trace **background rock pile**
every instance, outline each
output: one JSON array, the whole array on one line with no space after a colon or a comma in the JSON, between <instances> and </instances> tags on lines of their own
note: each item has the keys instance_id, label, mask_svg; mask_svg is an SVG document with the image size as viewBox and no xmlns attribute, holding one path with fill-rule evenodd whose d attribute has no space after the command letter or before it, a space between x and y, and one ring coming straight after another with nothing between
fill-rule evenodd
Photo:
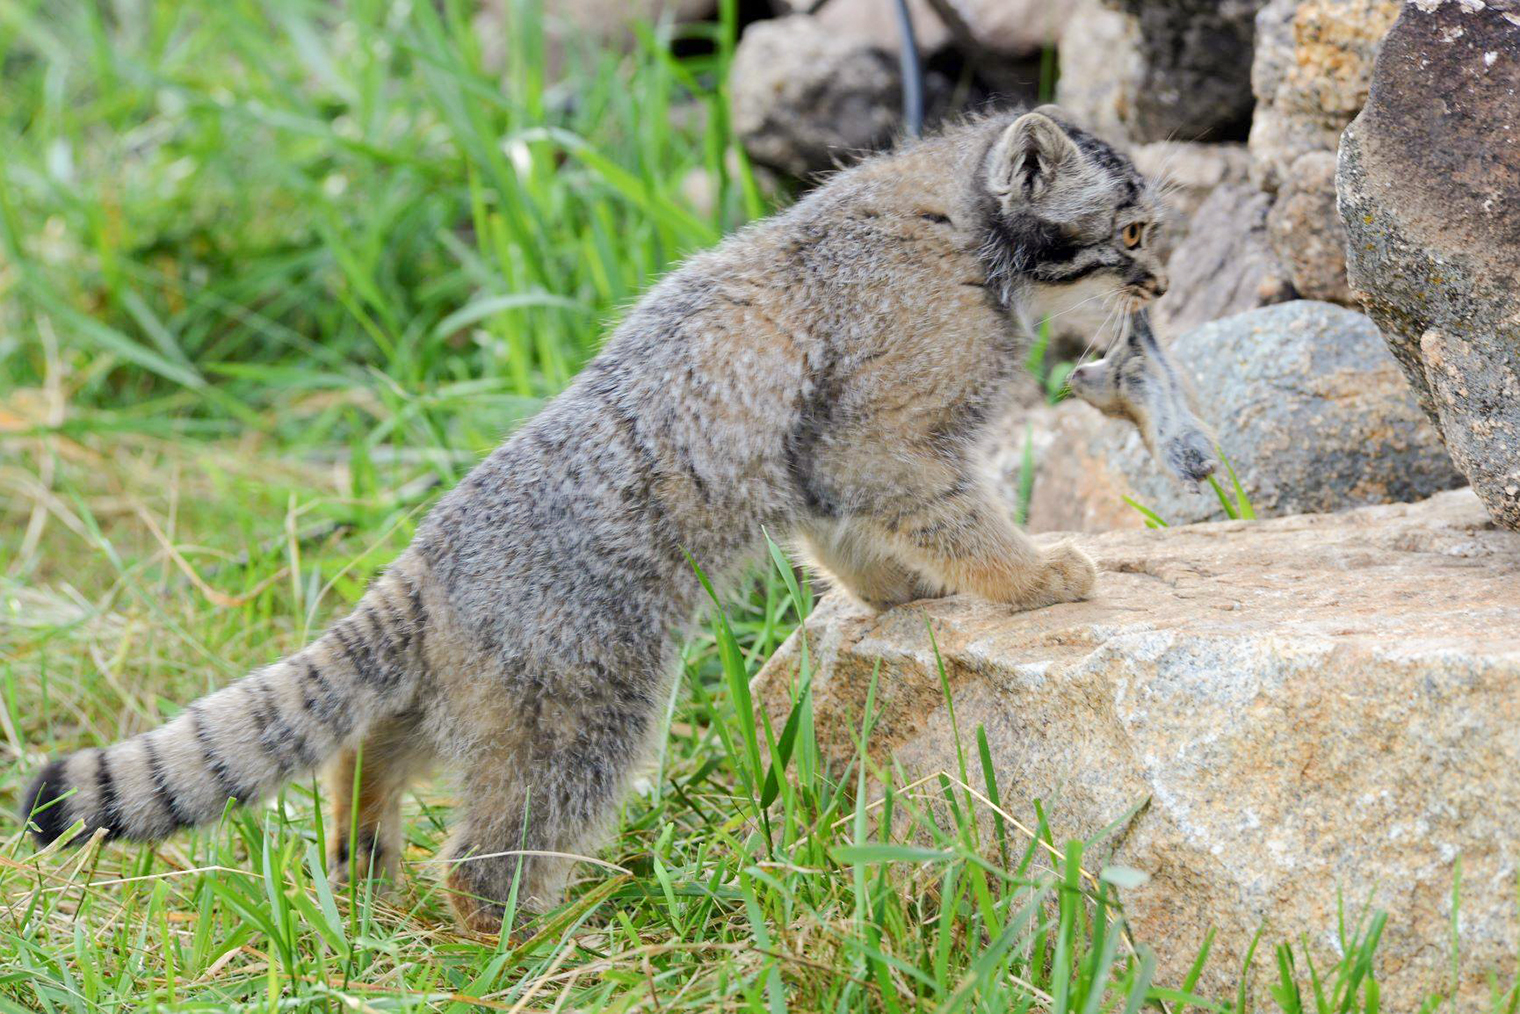
<instances>
[{"instance_id":1,"label":"background rock pile","mask_svg":"<svg viewBox=\"0 0 1520 1014\"><path fill-rule=\"evenodd\" d=\"M1155 324L1193 375L1199 402L1260 516L1410 500L1469 480L1498 523L1520 529L1520 223L1520 0L1126 0L911 0L930 123L975 109L1055 100L1070 116L1122 146L1165 191L1170 290L1154 307ZM745 0L739 7L744 27L729 84L732 120L754 164L802 188L834 168L894 144L902 129L901 39L893 0ZM1143 523L1124 497L1150 505L1171 523L1223 517L1215 500L1187 497L1166 483L1126 429L1068 401L1045 409L1033 384L1029 405L995 461L1011 491L1029 491L1029 450L1036 451L1030 527L1099 529ZM621 33L632 17L694 19L713 16L712 0L577 1L560 12L570 30ZM1105 307L1053 321L1041 368L1103 351Z\"/></svg>"},{"instance_id":2,"label":"background rock pile","mask_svg":"<svg viewBox=\"0 0 1520 1014\"><path fill-rule=\"evenodd\" d=\"M1142 169L1164 185L1171 289L1154 307L1155 323L1193 375L1200 407L1261 516L1415 499L1471 479L1500 523L1520 528L1520 381L1513 279L1519 276L1518 173L1516 1L1419 0L1407 13L1399 0L913 0L930 123L977 108L1056 100L1072 117L1129 150ZM902 131L900 36L890 0L776 0L749 5L730 84L733 121L753 162L804 187L831 169L893 144ZM1225 516L1214 496L1189 497L1156 471L1133 433L1077 404L1030 409L997 458L1010 490L1029 489L1025 443L1037 450L1030 527L1100 529L1143 524L1124 497L1149 505L1171 524ZM1112 335L1100 332L1106 306L1053 321L1043 366L1099 353ZM669 16L693 16L700 4L665 7ZM1337 207L1337 151L1343 208Z\"/></svg>"}]
</instances>

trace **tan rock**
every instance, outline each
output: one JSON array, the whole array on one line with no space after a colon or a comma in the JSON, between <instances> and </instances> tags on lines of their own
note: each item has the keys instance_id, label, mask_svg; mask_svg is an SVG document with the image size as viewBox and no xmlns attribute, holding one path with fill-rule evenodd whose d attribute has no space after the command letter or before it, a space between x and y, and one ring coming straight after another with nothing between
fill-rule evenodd
<instances>
[{"instance_id":1,"label":"tan rock","mask_svg":"<svg viewBox=\"0 0 1520 1014\"><path fill-rule=\"evenodd\" d=\"M1292 164L1307 151L1336 151L1339 135L1366 102L1376 50L1399 14L1401 0L1272 0L1257 14L1252 86L1257 102L1248 141L1255 161L1254 178L1265 190L1275 190L1289 175Z\"/></svg>"},{"instance_id":2,"label":"tan rock","mask_svg":"<svg viewBox=\"0 0 1520 1014\"><path fill-rule=\"evenodd\" d=\"M1345 243L1346 232L1337 211L1335 186L1336 158L1334 151L1310 151L1294 161L1280 187L1277 198L1267 216L1267 229L1272 248L1289 273L1293 286L1303 298L1328 301L1343 305L1356 305L1347 280Z\"/></svg>"},{"instance_id":3,"label":"tan rock","mask_svg":"<svg viewBox=\"0 0 1520 1014\"><path fill-rule=\"evenodd\" d=\"M1320 969L1334 962L1338 890L1352 913L1370 896L1390 913L1376 965L1385 1010L1410 1011L1449 982L1452 878L1462 863L1459 1009L1486 1009L1488 973L1510 982L1517 942L1514 896L1520 848L1520 537L1495 528L1472 493L1461 489L1423 502L1255 522L1231 522L1083 538L1102 570L1094 600L1022 613L961 596L867 615L838 595L825 598L805 627L815 666L813 705L823 753L836 764L851 756L867 689L878 666L877 721L869 744L878 761L894 757L908 775L956 771L955 741L925 623L932 627L950 685L961 742L974 745L977 727L985 727L1004 804L1026 817L1031 799L1044 799L1056 840L1092 837L1140 804L1147 805L1089 853L1093 865L1111 861L1146 871L1152 879L1121 897L1137 939L1157 949L1161 983L1177 986L1210 926L1220 930L1202 984L1208 992L1227 988L1257 927L1266 919L1269 942L1305 937ZM795 636L755 679L753 690L779 729L798 657ZM1270 947L1262 947L1256 967L1270 966Z\"/></svg>"},{"instance_id":4,"label":"tan rock","mask_svg":"<svg viewBox=\"0 0 1520 1014\"><path fill-rule=\"evenodd\" d=\"M1104 418L1095 408L1070 398L1063 403L1031 413L1027 420L1028 433L1015 430L996 460L1005 493L1015 493L1005 502L1016 503L1024 443L1029 442L1034 460L1034 480L1024 526L1031 532L1069 531L1098 532L1146 527L1141 513L1124 502L1123 496L1136 497L1129 480L1112 458L1114 445L1121 446L1125 462L1148 460L1148 454L1132 424ZM1161 480L1160 468L1152 463L1143 466Z\"/></svg>"}]
</instances>

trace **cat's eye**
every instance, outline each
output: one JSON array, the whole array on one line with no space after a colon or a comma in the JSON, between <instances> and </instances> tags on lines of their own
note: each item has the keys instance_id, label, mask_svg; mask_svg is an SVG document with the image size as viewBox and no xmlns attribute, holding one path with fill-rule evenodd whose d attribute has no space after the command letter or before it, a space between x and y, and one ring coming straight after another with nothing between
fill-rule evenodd
<instances>
[{"instance_id":1,"label":"cat's eye","mask_svg":"<svg viewBox=\"0 0 1520 1014\"><path fill-rule=\"evenodd\" d=\"M1143 226L1139 223L1133 222L1125 225L1121 232L1121 239L1125 247L1129 249L1135 249L1140 246L1143 238Z\"/></svg>"}]
</instances>

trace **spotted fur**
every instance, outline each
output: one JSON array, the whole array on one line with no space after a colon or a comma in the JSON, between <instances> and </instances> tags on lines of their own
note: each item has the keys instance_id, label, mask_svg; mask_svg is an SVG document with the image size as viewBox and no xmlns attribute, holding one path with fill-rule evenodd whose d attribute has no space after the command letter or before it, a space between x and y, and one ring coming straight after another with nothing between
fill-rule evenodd
<instances>
[{"instance_id":1,"label":"spotted fur","mask_svg":"<svg viewBox=\"0 0 1520 1014\"><path fill-rule=\"evenodd\" d=\"M447 884L466 924L496 930L519 862L526 909L554 904L575 854L594 848L631 773L648 754L672 689L677 647L706 598L690 560L722 588L760 558L765 530L788 537L829 577L876 607L949 592L970 592L1023 610L1084 597L1093 586L1094 565L1071 544L1037 549L1014 525L976 466L1027 348L1027 316L1041 293L1095 279L1142 294L1165 287L1155 259L1120 242L1121 230L1153 215L1144 183L1124 157L1049 111L983 118L841 173L791 208L688 260L651 290L572 385L441 499L409 547L356 606L310 647L197 702L164 726L102 750L85 750L49 764L23 799L44 842L82 822L84 832L148 841L218 818L229 799L252 803L316 764L334 759L333 872L394 870L400 851L399 798L411 778L440 761L462 780Z\"/></svg>"}]
</instances>

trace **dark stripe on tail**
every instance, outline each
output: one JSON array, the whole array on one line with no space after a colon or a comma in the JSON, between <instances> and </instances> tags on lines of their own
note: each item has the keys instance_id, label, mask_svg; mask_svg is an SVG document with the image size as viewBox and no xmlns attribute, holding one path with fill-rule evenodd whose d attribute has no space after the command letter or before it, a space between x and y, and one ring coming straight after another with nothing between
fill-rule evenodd
<instances>
[{"instance_id":1,"label":"dark stripe on tail","mask_svg":"<svg viewBox=\"0 0 1520 1014\"><path fill-rule=\"evenodd\" d=\"M100 799L100 824L107 828L109 837L117 837L120 833L120 817L119 802L113 776L110 771L106 749L96 750L97 756L96 781Z\"/></svg>"},{"instance_id":2,"label":"dark stripe on tail","mask_svg":"<svg viewBox=\"0 0 1520 1014\"><path fill-rule=\"evenodd\" d=\"M161 758L153 744L150 735L145 734L142 739L143 747L148 759L150 775L155 787L156 794L171 821L173 828L189 827L195 823L193 818L186 815L180 808L177 800L168 785Z\"/></svg>"},{"instance_id":3,"label":"dark stripe on tail","mask_svg":"<svg viewBox=\"0 0 1520 1014\"><path fill-rule=\"evenodd\" d=\"M375 663L376 667L375 678L379 685L382 695L386 695L398 685L404 676L404 668L397 664L394 641L386 627L379 622L376 609L365 610L365 619L368 623L373 638L379 642L379 652ZM369 650L372 658L376 658L375 646L371 644Z\"/></svg>"},{"instance_id":4,"label":"dark stripe on tail","mask_svg":"<svg viewBox=\"0 0 1520 1014\"><path fill-rule=\"evenodd\" d=\"M234 775L220 756L209 732L203 722L201 714L197 706L193 704L187 709L189 719L201 750L203 760L216 782L218 792L224 799L231 798L235 799L240 803L249 803L254 797L254 791L243 786Z\"/></svg>"},{"instance_id":5,"label":"dark stripe on tail","mask_svg":"<svg viewBox=\"0 0 1520 1014\"><path fill-rule=\"evenodd\" d=\"M350 709L344 707L344 697L335 693L315 663L307 661L304 668L305 678L314 688L319 698L309 691L303 692L303 704L337 740L345 740L353 727L353 716Z\"/></svg>"},{"instance_id":6,"label":"dark stripe on tail","mask_svg":"<svg viewBox=\"0 0 1520 1014\"><path fill-rule=\"evenodd\" d=\"M36 827L35 836L44 845L53 843L66 831L72 822L66 815L67 804L59 799L71 789L64 773L65 758L59 758L49 762L38 774L22 794L20 814L23 821L30 820Z\"/></svg>"},{"instance_id":7,"label":"dark stripe on tail","mask_svg":"<svg viewBox=\"0 0 1520 1014\"><path fill-rule=\"evenodd\" d=\"M289 751L293 751L301 768L311 768L320 759L303 736L290 725L280 713L273 688L266 679L259 679L255 685L254 692L259 699L255 704L253 711L254 718L259 727L258 741L265 753L276 762L277 769L282 773L288 773L292 768Z\"/></svg>"},{"instance_id":8,"label":"dark stripe on tail","mask_svg":"<svg viewBox=\"0 0 1520 1014\"><path fill-rule=\"evenodd\" d=\"M365 681L369 680L373 669L373 655L362 642L356 643L344 629L344 624L340 623L332 628L332 635L338 643L342 653L354 670L355 680ZM361 647L368 656L368 660L359 658Z\"/></svg>"}]
</instances>

